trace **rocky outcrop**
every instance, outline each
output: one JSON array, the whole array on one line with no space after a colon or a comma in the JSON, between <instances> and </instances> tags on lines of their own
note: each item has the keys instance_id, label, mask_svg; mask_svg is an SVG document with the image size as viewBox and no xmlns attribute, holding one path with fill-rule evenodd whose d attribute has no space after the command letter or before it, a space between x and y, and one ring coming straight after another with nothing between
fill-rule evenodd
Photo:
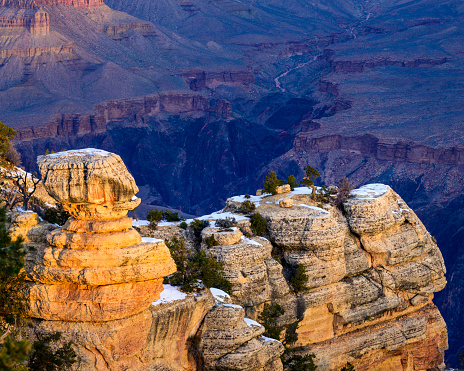
<instances>
[{"instance_id":1,"label":"rocky outcrop","mask_svg":"<svg viewBox=\"0 0 464 371\"><path fill-rule=\"evenodd\" d=\"M282 371L282 364L279 357L284 351L282 344L277 340L261 337L264 332L264 327L255 321L246 318L243 308L237 305L225 304L218 304L207 314L198 335L200 340L198 346L202 359L202 369L206 371L222 370L251 371Z\"/></svg>"},{"instance_id":2,"label":"rocky outcrop","mask_svg":"<svg viewBox=\"0 0 464 371\"><path fill-rule=\"evenodd\" d=\"M132 220L125 215L141 201L134 196L138 189L119 156L101 150L87 149L63 152L39 157L38 162L44 185L50 195L72 215L62 228L38 222L36 213L17 213L11 216L12 237L26 236L26 246L35 247L27 255L26 272L29 283L31 335L60 332L63 342L71 342L77 354L76 370L207 370L239 370L260 371L282 370L281 356L283 346L276 340L262 338L263 327L250 320L244 320L244 308L214 299L209 290L187 295L168 285L162 286L163 277L175 272L176 268L164 241L153 238L142 238L132 227ZM236 229L224 242L237 242L243 235ZM219 355L211 356L215 352L217 343L223 344Z\"/></svg>"},{"instance_id":3,"label":"rocky outcrop","mask_svg":"<svg viewBox=\"0 0 464 371\"><path fill-rule=\"evenodd\" d=\"M231 232L225 231L221 231L220 228L208 228L203 230L203 239L213 236L218 245L210 247L204 244L203 248L224 265L225 276L232 285L231 296L234 302L247 308L247 315L255 319L257 315L253 307L269 301L276 297L282 297L289 294L290 290L280 270L276 267L277 263L271 255L272 246L268 240L259 237L249 238L243 236L240 230L236 229Z\"/></svg>"},{"instance_id":4,"label":"rocky outcrop","mask_svg":"<svg viewBox=\"0 0 464 371\"><path fill-rule=\"evenodd\" d=\"M134 197L138 189L119 156L99 150L82 150L65 152L39 157L38 161L44 184L50 195L56 199L72 216L62 229L50 233L47 237L48 245L38 249L26 268L27 276L35 283L30 287L31 307L31 316L51 320L98 322L122 319L146 310L162 291L162 278L175 271L175 266L163 241L157 240L142 240L140 236L132 227L132 220L126 217L127 212L137 206L140 200Z\"/></svg>"},{"instance_id":5,"label":"rocky outcrop","mask_svg":"<svg viewBox=\"0 0 464 371\"><path fill-rule=\"evenodd\" d=\"M255 246L244 249L249 255L243 252L240 243L226 247L216 246L208 248L223 264L233 284L233 299L245 305L248 313L259 313L263 302L278 303L285 309L285 315L280 317L278 323L283 326L298 320L296 345L300 347L297 353L303 354L314 353L319 370L338 370L347 362L351 362L357 370L420 370L443 366L447 337L446 325L438 310L432 302L433 294L443 289L446 283L443 258L434 240L414 213L390 187L375 183L355 190L343 204L344 213L327 203L318 205L310 195L311 189L300 188L287 194L253 196L252 200L258 204L257 211L264 216L270 241L280 252L281 265L272 259L276 265L273 279L280 277L280 287L287 286L287 291L268 291L266 280L255 280L252 292L248 286L238 284L238 267L249 265L257 272L259 266L258 253ZM304 290L297 293L290 292L284 277L290 278L298 265L303 265L307 280ZM239 210L241 199L228 199L227 211ZM271 250L272 246L263 239L252 238L255 242ZM293 205L287 208L278 207L282 200L292 199ZM233 277L229 272L237 272ZM252 299L247 301L240 296Z\"/></svg>"},{"instance_id":6,"label":"rocky outcrop","mask_svg":"<svg viewBox=\"0 0 464 371\"><path fill-rule=\"evenodd\" d=\"M0 6L8 6L17 8L28 9L32 9L37 8L41 5L49 5L47 6L62 5L71 6L75 8L89 8L103 6L104 4L103 0L2 0L0 2Z\"/></svg>"},{"instance_id":7,"label":"rocky outcrop","mask_svg":"<svg viewBox=\"0 0 464 371\"><path fill-rule=\"evenodd\" d=\"M375 68L388 66L409 67L413 67L434 66L446 63L452 60L450 57L433 58L425 57L414 59L398 59L394 57L384 57L380 56L372 60L367 59L365 60L332 60L329 58L331 72L340 73L360 73ZM330 55L332 53L326 53L326 55Z\"/></svg>"},{"instance_id":8,"label":"rocky outcrop","mask_svg":"<svg viewBox=\"0 0 464 371\"><path fill-rule=\"evenodd\" d=\"M254 82L254 73L250 71L235 71L213 72L195 69L182 74L182 76L190 87L191 90L196 91L207 89L214 89L220 85L230 86L231 87L253 84Z\"/></svg>"},{"instance_id":9,"label":"rocky outcrop","mask_svg":"<svg viewBox=\"0 0 464 371\"><path fill-rule=\"evenodd\" d=\"M454 165L460 165L464 164L464 149L461 145L447 148L435 148L431 147L411 141L397 141L377 138L376 136L369 134L356 136L332 135L314 137L311 133L300 133L295 137L294 146L295 152L306 152L313 153L340 150L372 157L384 161L419 163L438 163Z\"/></svg>"},{"instance_id":10,"label":"rocky outcrop","mask_svg":"<svg viewBox=\"0 0 464 371\"><path fill-rule=\"evenodd\" d=\"M0 10L0 29L9 29L14 31L16 28L20 33L21 29L25 29L29 31L31 35L47 35L49 32L49 14L43 10L30 10L20 9L4 8Z\"/></svg>"}]
</instances>

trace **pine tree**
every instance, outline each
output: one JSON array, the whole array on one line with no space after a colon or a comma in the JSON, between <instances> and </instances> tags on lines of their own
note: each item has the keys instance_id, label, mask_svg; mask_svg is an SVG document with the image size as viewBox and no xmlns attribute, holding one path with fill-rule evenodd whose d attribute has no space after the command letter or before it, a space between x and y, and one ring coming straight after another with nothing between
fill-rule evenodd
<instances>
[{"instance_id":1,"label":"pine tree","mask_svg":"<svg viewBox=\"0 0 464 371\"><path fill-rule=\"evenodd\" d=\"M21 319L25 317L28 310L28 299L25 292L26 285L25 280L25 273L20 271L24 266L24 262L25 252L22 244L23 240L20 236L14 243L11 238L10 233L6 226L7 217L5 208L0 208L0 321L7 326L12 326L20 324Z\"/></svg>"},{"instance_id":2,"label":"pine tree","mask_svg":"<svg viewBox=\"0 0 464 371\"><path fill-rule=\"evenodd\" d=\"M270 171L266 176L264 181L263 190L265 193L269 193L273 195L277 194L277 187L283 185L284 181L278 179L276 174L274 171Z\"/></svg>"},{"instance_id":3,"label":"pine tree","mask_svg":"<svg viewBox=\"0 0 464 371\"><path fill-rule=\"evenodd\" d=\"M308 277L305 272L305 268L303 264L298 264L298 265L293 276L291 277L290 282L296 294L297 293L303 291L306 289L306 284L308 281Z\"/></svg>"},{"instance_id":4,"label":"pine tree","mask_svg":"<svg viewBox=\"0 0 464 371\"><path fill-rule=\"evenodd\" d=\"M289 175L287 179L287 184L291 185L290 186L292 191L294 190L294 188L298 186L298 181L297 183L296 179L294 175Z\"/></svg>"},{"instance_id":5,"label":"pine tree","mask_svg":"<svg viewBox=\"0 0 464 371\"><path fill-rule=\"evenodd\" d=\"M0 156L4 156L8 149L10 144L10 140L15 138L17 133L10 127L9 127L1 122L0 123Z\"/></svg>"},{"instance_id":6,"label":"pine tree","mask_svg":"<svg viewBox=\"0 0 464 371\"><path fill-rule=\"evenodd\" d=\"M351 363L347 362L345 366L340 370L343 371L355 371L355 369L353 365Z\"/></svg>"},{"instance_id":7,"label":"pine tree","mask_svg":"<svg viewBox=\"0 0 464 371\"><path fill-rule=\"evenodd\" d=\"M3 206L0 210L0 331L0 343L3 342L0 354L0 370L15 370L26 358L30 349L30 343L23 340L17 341L16 336L24 322L28 309L28 299L26 292L25 274L21 270L24 265L24 261L25 253L23 249L22 238L19 238L13 243L9 231L6 227L7 218L6 214L6 210Z\"/></svg>"},{"instance_id":8,"label":"pine tree","mask_svg":"<svg viewBox=\"0 0 464 371\"><path fill-rule=\"evenodd\" d=\"M316 371L317 367L314 363L315 354L307 354L305 355L293 355L284 362L287 370L292 371Z\"/></svg>"},{"instance_id":9,"label":"pine tree","mask_svg":"<svg viewBox=\"0 0 464 371\"><path fill-rule=\"evenodd\" d=\"M258 317L258 321L262 324L266 331L265 334L267 336L279 340L280 338L280 334L282 331L282 327L277 326L277 320L280 316L284 314L284 310L279 304L275 303L276 304L265 304L262 312Z\"/></svg>"},{"instance_id":10,"label":"pine tree","mask_svg":"<svg viewBox=\"0 0 464 371\"><path fill-rule=\"evenodd\" d=\"M266 230L266 226L264 217L259 213L256 213L250 218L251 228L254 234L259 235L259 236L263 235Z\"/></svg>"},{"instance_id":11,"label":"pine tree","mask_svg":"<svg viewBox=\"0 0 464 371\"><path fill-rule=\"evenodd\" d=\"M301 182L301 184L305 185L308 187L312 188L312 198L315 199L316 195L316 188L314 185L314 180L318 178L320 176L319 172L316 168L309 166L308 166L304 168L305 172L305 176Z\"/></svg>"}]
</instances>

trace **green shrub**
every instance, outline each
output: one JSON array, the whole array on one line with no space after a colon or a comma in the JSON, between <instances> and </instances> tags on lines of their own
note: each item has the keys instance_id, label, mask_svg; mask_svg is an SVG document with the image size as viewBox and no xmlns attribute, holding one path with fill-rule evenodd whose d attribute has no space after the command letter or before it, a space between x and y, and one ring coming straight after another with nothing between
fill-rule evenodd
<instances>
[{"instance_id":1,"label":"green shrub","mask_svg":"<svg viewBox=\"0 0 464 371\"><path fill-rule=\"evenodd\" d=\"M51 207L47 208L43 216L43 219L49 222L49 223L56 224L60 226L64 225L71 215L65 210L63 208L61 204L58 204L57 208Z\"/></svg>"},{"instance_id":2,"label":"green shrub","mask_svg":"<svg viewBox=\"0 0 464 371\"><path fill-rule=\"evenodd\" d=\"M169 210L165 210L163 213L163 215L164 219L168 222L175 222L183 220L183 218L181 217L179 217L178 212L175 212L175 213Z\"/></svg>"},{"instance_id":3,"label":"green shrub","mask_svg":"<svg viewBox=\"0 0 464 371\"><path fill-rule=\"evenodd\" d=\"M147 221L151 222L149 223L152 224L156 224L162 220L163 216L163 211L159 210L155 206L155 208L149 211L148 212L146 216Z\"/></svg>"},{"instance_id":4,"label":"green shrub","mask_svg":"<svg viewBox=\"0 0 464 371\"><path fill-rule=\"evenodd\" d=\"M257 235L261 235L260 236L264 234L266 230L266 227L265 220L260 213L256 213L250 218L251 228L253 232Z\"/></svg>"},{"instance_id":5,"label":"green shrub","mask_svg":"<svg viewBox=\"0 0 464 371\"><path fill-rule=\"evenodd\" d=\"M250 199L251 197L249 194L245 194L244 197L246 199Z\"/></svg>"},{"instance_id":6,"label":"green shrub","mask_svg":"<svg viewBox=\"0 0 464 371\"><path fill-rule=\"evenodd\" d=\"M39 340L35 341L32 347L32 351L28 363L30 370L45 371L55 371L70 370L72 366L76 361L76 354L72 347L70 342L66 343L61 348L56 349L56 345L52 345L60 340L61 336L61 332L55 332L57 333L47 335L39 338Z\"/></svg>"},{"instance_id":7,"label":"green shrub","mask_svg":"<svg viewBox=\"0 0 464 371\"><path fill-rule=\"evenodd\" d=\"M343 371L355 371L355 369L353 365L351 363L347 362L345 366L340 370Z\"/></svg>"},{"instance_id":8,"label":"green shrub","mask_svg":"<svg viewBox=\"0 0 464 371\"><path fill-rule=\"evenodd\" d=\"M193 271L195 278L200 279L203 283L205 287L209 288L213 287L218 288L230 294L232 288L231 284L224 276L223 263L219 262L210 254L204 251L200 251L194 254L192 261Z\"/></svg>"},{"instance_id":9,"label":"green shrub","mask_svg":"<svg viewBox=\"0 0 464 371\"><path fill-rule=\"evenodd\" d=\"M17 134L13 129L13 128L9 127L1 122L0 123L0 156L5 156L6 152L7 152L10 145L10 140L15 138Z\"/></svg>"},{"instance_id":10,"label":"green shrub","mask_svg":"<svg viewBox=\"0 0 464 371\"><path fill-rule=\"evenodd\" d=\"M194 235L197 240L201 238L201 231L205 228L209 227L210 223L208 221L204 220L195 219L190 223L189 227L193 230Z\"/></svg>"},{"instance_id":11,"label":"green shrub","mask_svg":"<svg viewBox=\"0 0 464 371\"><path fill-rule=\"evenodd\" d=\"M28 369L22 364L27 358L31 348L30 342L26 340L17 341L13 336L9 335L4 339L0 352L0 370L4 371L9 370L19 371Z\"/></svg>"},{"instance_id":12,"label":"green shrub","mask_svg":"<svg viewBox=\"0 0 464 371\"><path fill-rule=\"evenodd\" d=\"M273 195L277 194L277 187L283 185L284 181L278 179L276 174L274 171L270 171L266 176L264 180L263 189L264 193L269 193Z\"/></svg>"},{"instance_id":13,"label":"green shrub","mask_svg":"<svg viewBox=\"0 0 464 371\"><path fill-rule=\"evenodd\" d=\"M305 272L305 268L303 264L298 264L298 265L293 275L290 280L290 282L296 294L297 293L306 290L306 284L308 281L308 277Z\"/></svg>"},{"instance_id":14,"label":"green shrub","mask_svg":"<svg viewBox=\"0 0 464 371\"><path fill-rule=\"evenodd\" d=\"M182 290L186 292L193 292L198 286L198 281L202 282L206 288L215 287L229 293L231 292L231 284L224 276L223 264L219 262L209 253L202 251L189 253L187 249L183 238L174 237L170 240L166 240L166 245L169 249L172 257L177 267L177 272L165 278L165 282L175 285L180 285Z\"/></svg>"},{"instance_id":15,"label":"green shrub","mask_svg":"<svg viewBox=\"0 0 464 371\"><path fill-rule=\"evenodd\" d=\"M168 248L175 263L177 268L177 271L169 276L166 280L169 283L176 285L182 285L189 280L188 263L188 252L183 238L174 237L169 240L165 239L165 243Z\"/></svg>"},{"instance_id":16,"label":"green shrub","mask_svg":"<svg viewBox=\"0 0 464 371\"><path fill-rule=\"evenodd\" d=\"M278 303L270 304L266 303L263 310L259 316L258 315L258 320L260 324L262 324L265 329L265 336L275 339L280 340L280 334L284 328L277 326L277 319L286 312L284 310Z\"/></svg>"},{"instance_id":17,"label":"green shrub","mask_svg":"<svg viewBox=\"0 0 464 371\"><path fill-rule=\"evenodd\" d=\"M284 361L285 369L289 371L314 371L318 368L314 363L315 354L307 354L305 355L293 355Z\"/></svg>"},{"instance_id":18,"label":"green shrub","mask_svg":"<svg viewBox=\"0 0 464 371\"><path fill-rule=\"evenodd\" d=\"M298 181L297 183L295 176L293 175L289 175L291 176L288 176L287 180L287 184L289 184L291 188L292 192L294 189L294 188L298 187Z\"/></svg>"},{"instance_id":19,"label":"green shrub","mask_svg":"<svg viewBox=\"0 0 464 371\"><path fill-rule=\"evenodd\" d=\"M185 221L182 221L179 225L179 227L185 230L187 229L188 225Z\"/></svg>"},{"instance_id":20,"label":"green shrub","mask_svg":"<svg viewBox=\"0 0 464 371\"><path fill-rule=\"evenodd\" d=\"M283 344L286 348L293 345L298 339L298 336L296 332L297 329L300 321L296 321L286 326L285 338L284 339Z\"/></svg>"},{"instance_id":21,"label":"green shrub","mask_svg":"<svg viewBox=\"0 0 464 371\"><path fill-rule=\"evenodd\" d=\"M231 228L237 225L236 219L232 217L227 217L224 219L217 219L215 223L216 223L216 226L222 228L226 229Z\"/></svg>"},{"instance_id":22,"label":"green shrub","mask_svg":"<svg viewBox=\"0 0 464 371\"><path fill-rule=\"evenodd\" d=\"M244 214L249 214L255 210L256 209L256 205L252 202L248 200L244 200L246 201L242 202L238 211Z\"/></svg>"},{"instance_id":23,"label":"green shrub","mask_svg":"<svg viewBox=\"0 0 464 371\"><path fill-rule=\"evenodd\" d=\"M205 239L206 246L207 245L209 247L215 246L219 245L218 241L215 239L213 235L210 236Z\"/></svg>"}]
</instances>

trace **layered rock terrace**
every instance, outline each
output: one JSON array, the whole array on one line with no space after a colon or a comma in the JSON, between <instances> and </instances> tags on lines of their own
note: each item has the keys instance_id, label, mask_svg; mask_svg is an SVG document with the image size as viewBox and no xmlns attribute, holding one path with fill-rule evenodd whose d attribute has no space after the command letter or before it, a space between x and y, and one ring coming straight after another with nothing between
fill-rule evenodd
<instances>
[{"instance_id":1,"label":"layered rock terrace","mask_svg":"<svg viewBox=\"0 0 464 371\"><path fill-rule=\"evenodd\" d=\"M27 256L26 273L30 281L29 288L31 326L34 334L61 332L63 341L70 341L77 353L76 370L123 370L239 370L266 371L282 370L281 355L284 347L277 341L260 337L265 330L260 324L244 319L244 308L231 304L227 293L220 299L214 298L208 290L192 295L187 295L172 287L162 285L163 277L175 272L176 267L163 240L142 237L132 227L132 220L126 214L141 202L136 196L138 188L119 156L101 150L87 149L57 153L38 157L38 164L46 191L72 215L62 228L38 221L35 213L20 213L11 216L11 228L13 239L23 234L28 247L34 247ZM197 337L203 338L198 345L198 354L192 353L192 344ZM217 343L222 344L218 353Z\"/></svg>"},{"instance_id":2,"label":"layered rock terrace","mask_svg":"<svg viewBox=\"0 0 464 371\"><path fill-rule=\"evenodd\" d=\"M146 310L163 289L162 278L175 271L175 266L163 241L144 241L132 227L132 220L125 215L141 202L134 195L139 191L132 177L127 171L119 156L98 150L82 151L71 151L39 157L38 161L44 184L51 196L65 208L72 216L61 230L54 231L47 236L47 244L35 254L35 259L27 268L28 277L35 283L30 287L31 301L31 316L50 320L98 322L122 319Z\"/></svg>"},{"instance_id":3,"label":"layered rock terrace","mask_svg":"<svg viewBox=\"0 0 464 371\"><path fill-rule=\"evenodd\" d=\"M251 233L249 219L239 214L242 202L246 200L243 196L230 198L224 211L202 217L214 224L216 219L235 216L237 225L228 231L213 225L203 230L203 242L201 246L223 264L226 276L232 285L232 301L244 307L247 316L256 320L265 304L278 303L286 312L278 318L278 325L290 331L289 325L296 322L296 343L299 354L315 353L318 369L329 371L340 369L349 361L359 370L425 370L444 366L444 351L447 347L447 331L445 322L432 300L435 292L442 290L446 285L444 260L434 240L414 213L390 187L376 183L353 191L340 208L313 201L310 188L298 188L293 191L274 195L251 196L250 200L257 205L256 211L265 216L267 238L256 236L245 237ZM308 280L303 291L295 292L289 282L298 265L302 265ZM172 226L163 226L152 235L174 233ZM212 237L216 240L218 246L209 246L204 242Z\"/></svg>"}]
</instances>

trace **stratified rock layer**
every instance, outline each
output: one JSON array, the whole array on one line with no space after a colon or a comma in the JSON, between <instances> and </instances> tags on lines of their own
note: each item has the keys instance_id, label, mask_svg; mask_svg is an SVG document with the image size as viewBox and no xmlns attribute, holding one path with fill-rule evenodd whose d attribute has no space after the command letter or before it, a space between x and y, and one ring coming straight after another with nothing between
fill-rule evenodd
<instances>
[{"instance_id":1,"label":"stratified rock layer","mask_svg":"<svg viewBox=\"0 0 464 371\"><path fill-rule=\"evenodd\" d=\"M127 212L136 206L141 200L134 198L138 188L119 156L101 150L85 149L87 150L70 151L38 157L38 162L45 186L51 196L73 215L62 229L58 229L47 236L48 245L39 247L33 256L28 259L26 270L29 279L34 282L30 287L31 316L49 320L98 322L122 319L146 310L154 300L159 299L159 294L163 290L162 279L177 269L163 240L143 239L131 226L131 219L126 217Z\"/></svg>"},{"instance_id":2,"label":"stratified rock layer","mask_svg":"<svg viewBox=\"0 0 464 371\"><path fill-rule=\"evenodd\" d=\"M220 370L274 371L282 370L281 354L284 348L279 341L261 338L264 328L257 323L245 322L243 307L221 303L215 300L208 289L188 295L171 286L163 286L163 277L175 272L176 267L163 240L141 236L132 227L132 220L126 216L127 212L137 206L140 200L134 197L137 188L133 179L118 156L101 150L86 149L39 157L39 165L47 191L73 215L62 228L42 223L38 225L36 213L10 215L12 236L25 235L27 244L35 248L27 256L26 271L29 282L31 337L58 332L62 334L61 342L70 342L77 353L76 370L137 370L141 371ZM225 233L210 229L209 234L223 243L242 243L243 235L237 227ZM204 362L204 366L198 367L198 361ZM261 245L249 239L250 244ZM197 337L205 335L199 343ZM191 353L195 346L199 352ZM228 294L222 293L229 300Z\"/></svg>"},{"instance_id":3,"label":"stratified rock layer","mask_svg":"<svg viewBox=\"0 0 464 371\"><path fill-rule=\"evenodd\" d=\"M284 351L282 344L276 340L263 338L259 335L264 334L264 327L254 321L244 318L245 314L244 309L238 305L218 304L206 315L200 333L199 349L202 355L203 367L205 371L223 370L264 371L282 371L282 365L279 357Z\"/></svg>"},{"instance_id":4,"label":"stratified rock layer","mask_svg":"<svg viewBox=\"0 0 464 371\"><path fill-rule=\"evenodd\" d=\"M232 283L234 300L245 305L248 314L259 313L265 303L279 303L286 313L278 319L278 325L287 325L297 320L296 341L300 354L315 353L318 370L327 371L339 370L348 362L352 362L356 370L397 371L425 370L444 366L444 350L448 348L446 324L432 301L434 292L442 290L446 283L443 258L434 240L414 213L390 187L375 183L353 191L342 205L343 211L327 203L313 200L310 189L300 188L284 195L252 196L257 204L256 211L264 216L269 238L280 253L281 265L274 260L275 269L269 269L260 279L239 272L260 272L261 263L257 245L262 245L262 256L270 256L272 247L264 238L247 240L255 245L242 249L243 242L230 246L213 246L208 250L223 263ZM290 281L298 265L302 265L308 279L303 290L291 292L283 276ZM226 211L238 210L240 206L239 198L228 199ZM289 209L280 207L282 200L292 200L293 204ZM276 289L270 290L268 284L272 281ZM249 286L243 284L249 276Z\"/></svg>"}]
</instances>

